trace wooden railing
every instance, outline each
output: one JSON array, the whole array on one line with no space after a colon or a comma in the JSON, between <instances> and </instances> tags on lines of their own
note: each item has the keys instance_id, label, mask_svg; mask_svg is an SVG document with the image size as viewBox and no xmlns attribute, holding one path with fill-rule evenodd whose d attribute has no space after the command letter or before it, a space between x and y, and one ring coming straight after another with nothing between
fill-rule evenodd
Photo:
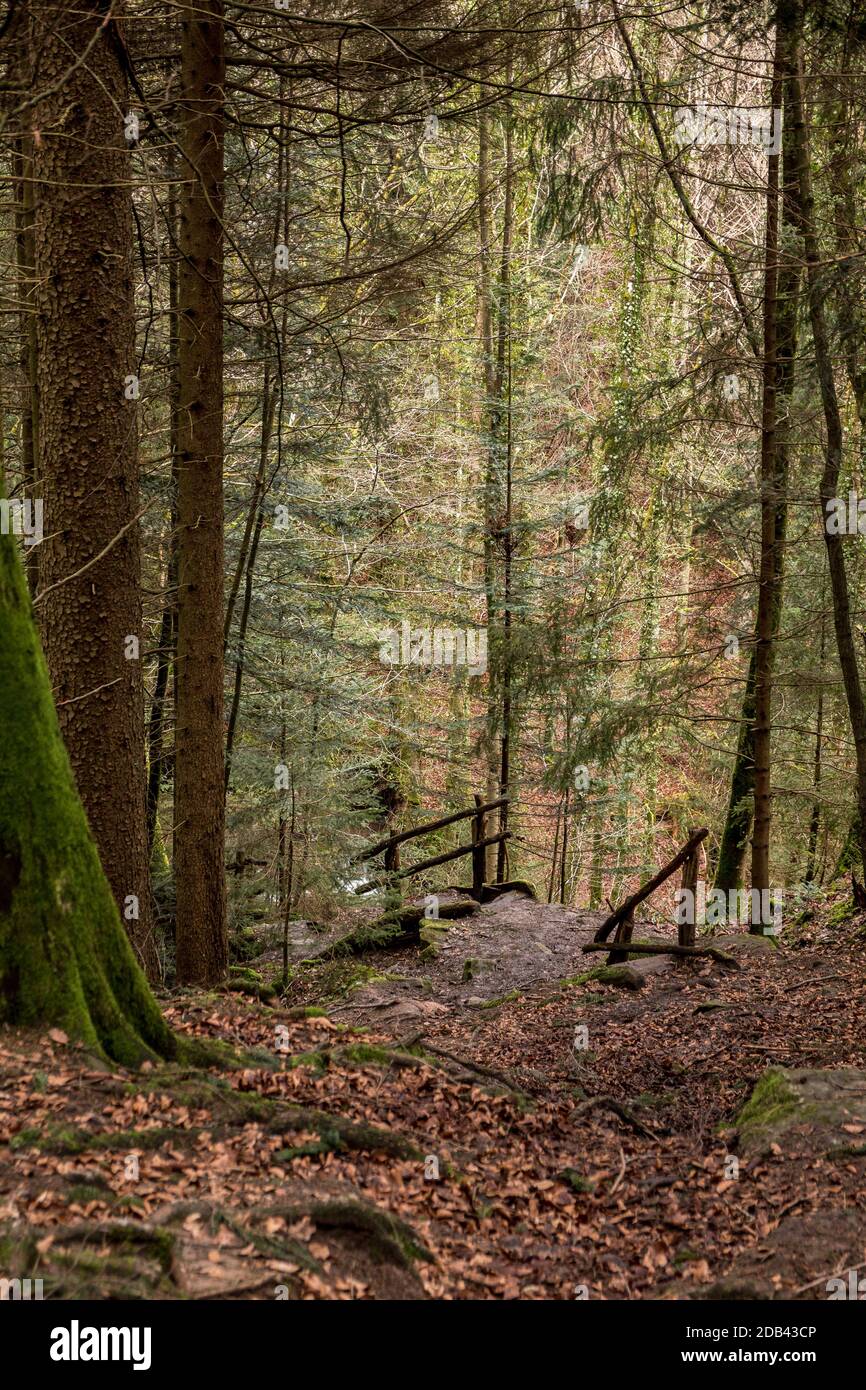
<instances>
[{"instance_id":1,"label":"wooden railing","mask_svg":"<svg viewBox=\"0 0 866 1390\"><path fill-rule=\"evenodd\" d=\"M698 848L709 833L708 828L702 828L695 831L687 842L671 861L640 889L625 900L601 925L594 937L594 943L605 943L615 927L616 931L607 964L621 963L627 960L628 954L626 947L631 940L634 923L634 913L637 906L648 898L682 865L684 870L680 887L691 889L693 895L696 888L699 864ZM692 920L680 923L678 930L678 947L690 949L694 947L695 937L694 912L684 915Z\"/></svg>"},{"instance_id":2,"label":"wooden railing","mask_svg":"<svg viewBox=\"0 0 866 1390\"><path fill-rule=\"evenodd\" d=\"M484 834L487 813L508 805L510 798L504 797L485 803L477 793L474 807L456 812L439 819L389 837L362 850L353 856L352 862L369 859L384 853L384 873L357 886L353 891L360 895L391 882L411 876L468 854L472 855L473 882L472 895L477 901L481 900L485 877L485 851L488 846L510 839L512 832L504 831L488 836ZM400 868L399 847L405 842L470 818L472 822L472 840L469 844L412 865L404 869Z\"/></svg>"}]
</instances>

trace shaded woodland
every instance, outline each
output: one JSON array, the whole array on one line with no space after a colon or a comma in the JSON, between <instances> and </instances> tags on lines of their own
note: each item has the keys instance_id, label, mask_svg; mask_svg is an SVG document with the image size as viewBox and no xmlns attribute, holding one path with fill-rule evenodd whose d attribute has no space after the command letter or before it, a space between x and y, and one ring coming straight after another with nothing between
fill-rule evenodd
<instances>
[{"instance_id":1,"label":"shaded woodland","mask_svg":"<svg viewBox=\"0 0 866 1390\"><path fill-rule=\"evenodd\" d=\"M866 912L866 12L861 0L780 0L772 5L400 0L350 5L10 0L0 21L0 1192L0 1279L42 1286L48 1299L818 1300L855 1299L866 1253L866 1058L862 1038Z\"/></svg>"}]
</instances>

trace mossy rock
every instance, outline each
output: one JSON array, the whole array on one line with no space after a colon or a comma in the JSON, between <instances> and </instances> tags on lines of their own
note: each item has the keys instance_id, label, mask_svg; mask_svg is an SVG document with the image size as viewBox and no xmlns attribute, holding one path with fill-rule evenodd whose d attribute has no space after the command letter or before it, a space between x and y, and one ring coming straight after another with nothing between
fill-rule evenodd
<instances>
[{"instance_id":1,"label":"mossy rock","mask_svg":"<svg viewBox=\"0 0 866 1390\"><path fill-rule=\"evenodd\" d=\"M524 880L514 880L496 884L485 884L482 889L481 901L485 904L507 893L514 892L531 899L537 901L537 894L532 884Z\"/></svg>"},{"instance_id":2,"label":"mossy rock","mask_svg":"<svg viewBox=\"0 0 866 1390\"><path fill-rule=\"evenodd\" d=\"M850 1133L845 1130L844 1125L866 1124L866 1071L850 1068L834 1070L812 1069L790 1069L773 1067L768 1069L760 1079L736 1121L741 1148L750 1155L766 1152L774 1141L792 1149L808 1135L813 1137L807 1147L832 1152L850 1146Z\"/></svg>"},{"instance_id":3,"label":"mossy rock","mask_svg":"<svg viewBox=\"0 0 866 1390\"><path fill-rule=\"evenodd\" d=\"M778 948L778 943L776 938L770 935L759 935L743 931L712 936L705 939L702 935L698 941L698 945L712 944L715 948L734 953L740 951L746 953L750 952L774 950Z\"/></svg>"},{"instance_id":4,"label":"mossy rock","mask_svg":"<svg viewBox=\"0 0 866 1390\"><path fill-rule=\"evenodd\" d=\"M260 953L261 945L252 927L245 925L235 930L229 937L229 957L231 961L243 963L254 958Z\"/></svg>"},{"instance_id":5,"label":"mossy rock","mask_svg":"<svg viewBox=\"0 0 866 1390\"><path fill-rule=\"evenodd\" d=\"M588 974L587 978L606 984L631 990L638 990L644 987L645 983L644 976L631 964L618 964L614 965L597 967Z\"/></svg>"},{"instance_id":6,"label":"mossy rock","mask_svg":"<svg viewBox=\"0 0 866 1390\"><path fill-rule=\"evenodd\" d=\"M273 998L276 991L273 985L268 984L260 973L247 966L230 965L228 987L231 992L238 992L253 996L265 1002Z\"/></svg>"}]
</instances>

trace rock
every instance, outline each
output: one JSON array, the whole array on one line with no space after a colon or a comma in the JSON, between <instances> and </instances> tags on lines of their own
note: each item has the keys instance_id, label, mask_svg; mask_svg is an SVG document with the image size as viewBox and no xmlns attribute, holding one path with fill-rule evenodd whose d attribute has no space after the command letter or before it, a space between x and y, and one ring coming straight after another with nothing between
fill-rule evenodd
<instances>
[{"instance_id":1,"label":"rock","mask_svg":"<svg viewBox=\"0 0 866 1390\"><path fill-rule=\"evenodd\" d=\"M764 1072L736 1121L740 1146L745 1153L756 1154L765 1153L773 1142L783 1142L789 1136L787 1147L793 1148L802 1142L805 1126L815 1137L808 1147L824 1151L850 1148L852 1141L852 1126L862 1125L866 1137L866 1071L854 1068L826 1069L795 1069L771 1067Z\"/></svg>"},{"instance_id":2,"label":"rock","mask_svg":"<svg viewBox=\"0 0 866 1390\"><path fill-rule=\"evenodd\" d=\"M531 884L522 880L515 880L495 885L484 885L482 889L482 903L487 903L508 893L514 893L537 901L537 896Z\"/></svg>"},{"instance_id":3,"label":"rock","mask_svg":"<svg viewBox=\"0 0 866 1390\"><path fill-rule=\"evenodd\" d=\"M392 1003L377 1014L376 1021L389 1027L423 1022L449 1012L446 1005L430 1000L407 998Z\"/></svg>"},{"instance_id":4,"label":"rock","mask_svg":"<svg viewBox=\"0 0 866 1390\"><path fill-rule=\"evenodd\" d=\"M743 952L764 951L777 949L777 941L773 936L755 935L745 931L701 938L697 944L704 944L711 945L719 949L735 953L739 951Z\"/></svg>"},{"instance_id":5,"label":"rock","mask_svg":"<svg viewBox=\"0 0 866 1390\"><path fill-rule=\"evenodd\" d=\"M655 957L646 957L642 959L635 959L629 962L630 966L637 970L640 975L644 977L655 975L664 974L670 971L675 963L676 958L668 956L657 956Z\"/></svg>"},{"instance_id":6,"label":"rock","mask_svg":"<svg viewBox=\"0 0 866 1390\"><path fill-rule=\"evenodd\" d=\"M637 990L644 987L645 981L644 974L630 963L610 966L601 966L591 972L590 978L599 982L633 990Z\"/></svg>"},{"instance_id":7,"label":"rock","mask_svg":"<svg viewBox=\"0 0 866 1390\"><path fill-rule=\"evenodd\" d=\"M695 1284L684 1269L685 1280L664 1290L664 1297L727 1301L746 1300L789 1300L793 1296L821 1301L847 1296L838 1287L849 1283L848 1270L860 1265L866 1236L866 1215L861 1211L848 1209L823 1211L785 1217L774 1231L762 1239L760 1251L748 1250L739 1255L728 1270L712 1283Z\"/></svg>"}]
</instances>

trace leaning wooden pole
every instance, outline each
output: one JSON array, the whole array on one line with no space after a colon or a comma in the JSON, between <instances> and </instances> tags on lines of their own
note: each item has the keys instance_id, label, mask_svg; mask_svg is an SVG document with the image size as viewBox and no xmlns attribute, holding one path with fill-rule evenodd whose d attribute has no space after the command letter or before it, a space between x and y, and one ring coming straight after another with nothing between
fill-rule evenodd
<instances>
[{"instance_id":1,"label":"leaning wooden pole","mask_svg":"<svg viewBox=\"0 0 866 1390\"><path fill-rule=\"evenodd\" d=\"M710 832L707 828L700 828L689 840L671 861L664 867L646 884L622 903L603 923L594 937L595 942L605 942L612 930L634 913L636 907L655 892L667 878L689 858Z\"/></svg>"}]
</instances>

